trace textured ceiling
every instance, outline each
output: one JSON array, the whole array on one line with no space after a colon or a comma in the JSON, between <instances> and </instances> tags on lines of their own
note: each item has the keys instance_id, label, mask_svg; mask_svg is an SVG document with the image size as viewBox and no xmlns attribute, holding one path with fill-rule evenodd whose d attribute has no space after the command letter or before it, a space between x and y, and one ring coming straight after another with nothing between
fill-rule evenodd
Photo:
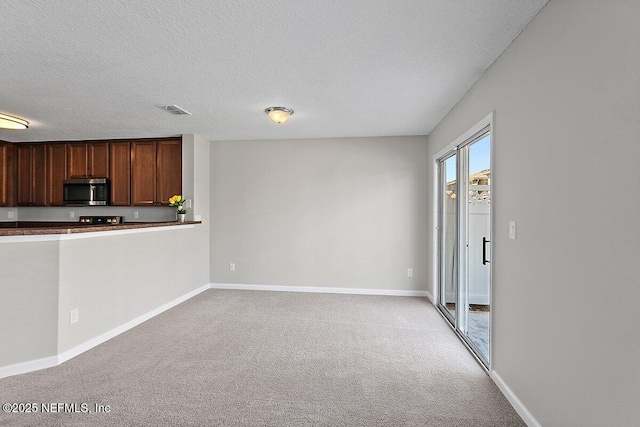
<instances>
[{"instance_id":1,"label":"textured ceiling","mask_svg":"<svg viewBox=\"0 0 640 427\"><path fill-rule=\"evenodd\" d=\"M311 0L175 1L3 0L0 16L0 111L30 120L32 126L26 131L0 130L0 140L23 141L148 137L195 133L211 140L306 138L428 134L545 4L547 0ZM296 112L284 126L272 123L262 111L268 106L287 106ZM176 116L155 107L175 103L194 116Z\"/></svg>"}]
</instances>

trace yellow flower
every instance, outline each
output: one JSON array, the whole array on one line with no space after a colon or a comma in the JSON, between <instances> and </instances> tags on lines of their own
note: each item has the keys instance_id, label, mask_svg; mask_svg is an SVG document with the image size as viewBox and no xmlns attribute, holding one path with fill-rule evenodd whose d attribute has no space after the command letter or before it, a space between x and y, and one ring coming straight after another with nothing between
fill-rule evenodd
<instances>
[{"instance_id":1,"label":"yellow flower","mask_svg":"<svg viewBox=\"0 0 640 427\"><path fill-rule=\"evenodd\" d=\"M183 199L181 195L173 195L169 200L169 204L173 206L180 205L181 205L184 199Z\"/></svg>"}]
</instances>

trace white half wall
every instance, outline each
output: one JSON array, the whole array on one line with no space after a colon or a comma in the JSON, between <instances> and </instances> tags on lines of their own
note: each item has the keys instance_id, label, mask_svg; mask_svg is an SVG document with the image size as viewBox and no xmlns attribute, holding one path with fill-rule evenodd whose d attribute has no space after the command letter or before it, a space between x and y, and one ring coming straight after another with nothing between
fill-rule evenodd
<instances>
[{"instance_id":1,"label":"white half wall","mask_svg":"<svg viewBox=\"0 0 640 427\"><path fill-rule=\"evenodd\" d=\"M533 425L556 426L632 426L640 420L640 317L640 261L638 166L640 151L640 1L573 1L551 0L429 136L429 177L433 176L432 156L494 110L492 201L495 211L493 234L493 370L521 404L521 414ZM508 240L508 221L517 221L517 240ZM429 251L436 235L429 229Z\"/></svg>"},{"instance_id":2,"label":"white half wall","mask_svg":"<svg viewBox=\"0 0 640 427\"><path fill-rule=\"evenodd\" d=\"M58 284L59 254L57 241L0 244L0 267L2 272L0 282L0 367L53 356L57 355Z\"/></svg>"},{"instance_id":3,"label":"white half wall","mask_svg":"<svg viewBox=\"0 0 640 427\"><path fill-rule=\"evenodd\" d=\"M427 204L425 185L428 180L426 137L394 137L213 142L211 146L211 281L216 283L375 289L426 290L427 280L426 216ZM230 263L235 263L236 272L230 271ZM408 277L408 268L413 269L413 277Z\"/></svg>"},{"instance_id":4,"label":"white half wall","mask_svg":"<svg viewBox=\"0 0 640 427\"><path fill-rule=\"evenodd\" d=\"M111 330L207 284L208 277L207 264L197 265L192 264L192 257L197 256L196 247L189 248L189 242L197 241L202 232L197 226L181 226L172 228L140 229L153 231L125 234L115 234L104 231L94 238L64 239L60 241L58 337L58 353L62 353ZM70 325L70 310L78 308L80 322ZM206 247L206 240L199 247Z\"/></svg>"}]
</instances>

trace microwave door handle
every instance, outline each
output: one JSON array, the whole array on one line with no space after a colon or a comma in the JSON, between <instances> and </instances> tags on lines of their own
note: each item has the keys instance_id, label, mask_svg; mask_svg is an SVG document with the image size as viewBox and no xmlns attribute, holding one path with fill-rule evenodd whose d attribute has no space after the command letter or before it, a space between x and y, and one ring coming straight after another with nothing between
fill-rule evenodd
<instances>
[{"instance_id":1,"label":"microwave door handle","mask_svg":"<svg viewBox=\"0 0 640 427\"><path fill-rule=\"evenodd\" d=\"M96 187L95 185L91 185L90 188L91 190L90 201L95 201L96 199Z\"/></svg>"}]
</instances>

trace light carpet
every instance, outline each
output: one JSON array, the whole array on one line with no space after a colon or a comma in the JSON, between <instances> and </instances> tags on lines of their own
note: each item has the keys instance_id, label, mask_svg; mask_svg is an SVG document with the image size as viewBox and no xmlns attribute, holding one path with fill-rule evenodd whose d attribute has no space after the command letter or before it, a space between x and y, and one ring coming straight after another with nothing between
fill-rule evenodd
<instances>
[{"instance_id":1,"label":"light carpet","mask_svg":"<svg viewBox=\"0 0 640 427\"><path fill-rule=\"evenodd\" d=\"M0 380L0 402L66 403L85 404L92 412L97 404L110 406L109 413L0 413L0 426L408 426L524 426L523 422L431 304L423 298L226 290L209 290L81 355L57 367Z\"/></svg>"}]
</instances>

